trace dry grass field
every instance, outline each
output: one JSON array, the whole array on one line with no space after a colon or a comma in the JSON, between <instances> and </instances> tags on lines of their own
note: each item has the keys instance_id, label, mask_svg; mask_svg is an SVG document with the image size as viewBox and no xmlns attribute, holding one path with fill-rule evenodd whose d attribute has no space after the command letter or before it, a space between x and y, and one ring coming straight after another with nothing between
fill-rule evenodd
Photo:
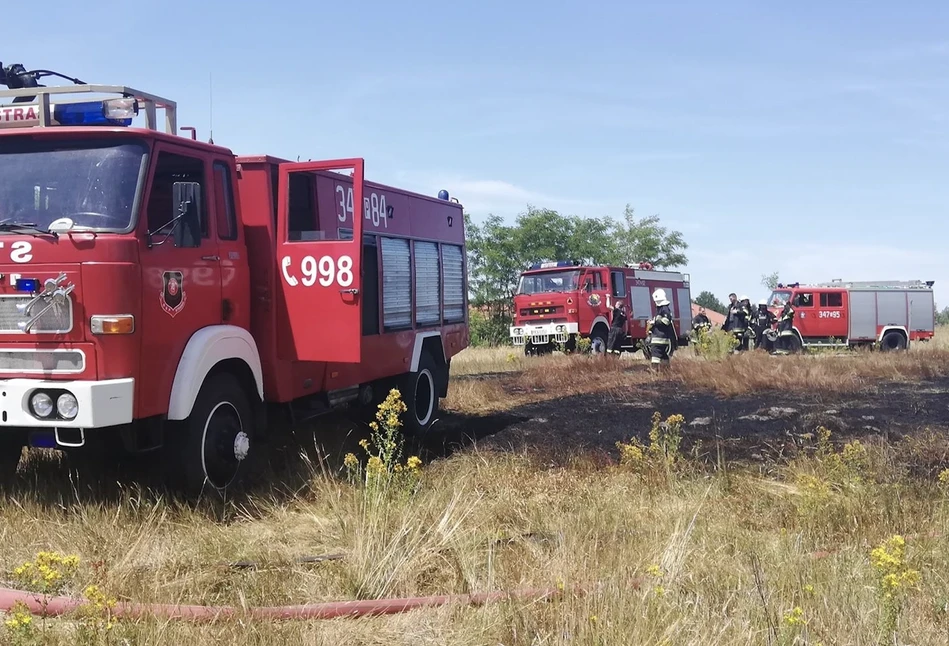
<instances>
[{"instance_id":1,"label":"dry grass field","mask_svg":"<svg viewBox=\"0 0 949 646\"><path fill-rule=\"evenodd\" d=\"M936 341L901 354L843 353L796 357L732 356L711 360L680 351L670 369L655 376L640 356L613 358L556 355L529 359L511 349L468 349L453 362L454 382L432 437L393 456L376 449L386 439L370 433L363 420L321 420L314 429L317 442L285 447L270 468L280 485L259 486L247 497L223 503L186 504L168 499L140 478L75 470L56 455L30 454L0 492L0 577L7 585L87 598L82 610L57 619L8 613L0 627L0 644L590 644L949 644L949 397L949 339L942 332ZM519 598L472 606L456 604L388 616L323 620L262 620L240 615L251 608L342 600L519 590L548 587L560 593L549 599ZM117 615L129 602L236 606L239 615L203 622Z\"/></svg>"}]
</instances>

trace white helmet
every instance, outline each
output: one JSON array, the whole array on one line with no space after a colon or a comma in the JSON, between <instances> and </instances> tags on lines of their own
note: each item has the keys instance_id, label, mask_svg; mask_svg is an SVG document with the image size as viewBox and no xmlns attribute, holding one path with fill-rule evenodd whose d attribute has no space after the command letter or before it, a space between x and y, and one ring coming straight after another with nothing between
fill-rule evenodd
<instances>
[{"instance_id":1,"label":"white helmet","mask_svg":"<svg viewBox=\"0 0 949 646\"><path fill-rule=\"evenodd\" d=\"M739 300L740 301L748 301L749 299L747 295L742 295Z\"/></svg>"},{"instance_id":2,"label":"white helmet","mask_svg":"<svg viewBox=\"0 0 949 646\"><path fill-rule=\"evenodd\" d=\"M757 303L760 305L767 306L767 299L762 299Z\"/></svg>"},{"instance_id":3,"label":"white helmet","mask_svg":"<svg viewBox=\"0 0 949 646\"><path fill-rule=\"evenodd\" d=\"M652 295L653 300L657 306L669 305L669 301L667 300L666 295L664 290L660 288L655 290Z\"/></svg>"}]
</instances>

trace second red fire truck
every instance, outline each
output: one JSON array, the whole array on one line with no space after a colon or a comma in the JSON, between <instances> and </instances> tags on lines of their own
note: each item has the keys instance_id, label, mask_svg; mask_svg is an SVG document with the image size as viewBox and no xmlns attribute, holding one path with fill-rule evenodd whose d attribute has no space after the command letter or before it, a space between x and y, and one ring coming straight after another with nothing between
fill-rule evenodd
<instances>
[{"instance_id":1,"label":"second red fire truck","mask_svg":"<svg viewBox=\"0 0 949 646\"><path fill-rule=\"evenodd\" d=\"M575 347L577 338L590 338L592 352L601 353L605 351L611 320L611 310L617 299L626 302L628 318L623 350L630 351L640 350L647 335L647 323L655 314L655 305L651 297L654 289L663 288L670 302L680 345L687 345L692 315L689 275L680 272L655 270L648 262L623 267L583 265L573 261L555 261L536 264L521 274L514 302L514 324L509 331L514 346L523 346L528 354L547 351L562 343L569 350Z\"/></svg>"},{"instance_id":2,"label":"second red fire truck","mask_svg":"<svg viewBox=\"0 0 949 646\"><path fill-rule=\"evenodd\" d=\"M935 305L932 287L935 281L882 281L850 282L836 281L815 285L781 284L773 291L767 302L774 313L779 317L784 304L790 299L794 312L794 335L791 340L793 352L810 347L874 347L886 351L905 349L914 341L928 341L934 336L935 320Z\"/></svg>"},{"instance_id":3,"label":"second red fire truck","mask_svg":"<svg viewBox=\"0 0 949 646\"><path fill-rule=\"evenodd\" d=\"M0 422L0 463L16 463L23 445L81 450L90 438L106 439L134 452L155 452L176 482L190 490L224 490L239 483L276 412L297 420L345 404L372 404L398 386L407 405L406 428L419 433L430 428L448 388L451 359L469 344L464 222L461 205L443 190L438 199L364 181L363 159L294 163L267 156L236 157L229 149L178 135L175 102L123 86L38 87L38 74L13 65L4 70L6 105L0 105ZM144 127L131 127L135 116L144 116ZM163 108L165 119L161 128L156 113Z\"/></svg>"}]
</instances>

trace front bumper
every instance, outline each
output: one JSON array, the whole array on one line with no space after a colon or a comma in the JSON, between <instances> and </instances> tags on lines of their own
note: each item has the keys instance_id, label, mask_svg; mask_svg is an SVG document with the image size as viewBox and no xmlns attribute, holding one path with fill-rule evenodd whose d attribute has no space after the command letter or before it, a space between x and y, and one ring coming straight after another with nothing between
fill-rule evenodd
<instances>
[{"instance_id":1,"label":"front bumper","mask_svg":"<svg viewBox=\"0 0 949 646\"><path fill-rule=\"evenodd\" d=\"M132 422L134 401L134 378L99 381L69 381L30 379L0 379L0 427L39 428L69 428L88 429L109 427ZM66 420L55 417L51 419L39 419L32 414L29 402L34 392L43 390L67 391L73 394L78 402L78 414L74 419Z\"/></svg>"},{"instance_id":2,"label":"front bumper","mask_svg":"<svg viewBox=\"0 0 949 646\"><path fill-rule=\"evenodd\" d=\"M546 344L552 342L565 343L569 340L570 334L579 334L579 323L552 323L537 325L536 324L510 327L509 332L514 346L522 346L528 341L536 345Z\"/></svg>"}]
</instances>

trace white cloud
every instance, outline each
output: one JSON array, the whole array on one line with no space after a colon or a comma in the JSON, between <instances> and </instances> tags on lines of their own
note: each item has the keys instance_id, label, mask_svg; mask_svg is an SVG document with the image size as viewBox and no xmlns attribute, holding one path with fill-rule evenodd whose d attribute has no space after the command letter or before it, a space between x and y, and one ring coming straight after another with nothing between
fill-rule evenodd
<instances>
[{"instance_id":1,"label":"white cloud","mask_svg":"<svg viewBox=\"0 0 949 646\"><path fill-rule=\"evenodd\" d=\"M514 184L508 181L493 179L475 179L436 173L424 173L398 172L399 186L427 194L435 194L442 189L448 190L451 196L456 198L465 206L465 211L476 216L491 214L509 217L525 211L528 205L558 210L583 209L605 206L609 203L587 201L549 194Z\"/></svg>"}]
</instances>

